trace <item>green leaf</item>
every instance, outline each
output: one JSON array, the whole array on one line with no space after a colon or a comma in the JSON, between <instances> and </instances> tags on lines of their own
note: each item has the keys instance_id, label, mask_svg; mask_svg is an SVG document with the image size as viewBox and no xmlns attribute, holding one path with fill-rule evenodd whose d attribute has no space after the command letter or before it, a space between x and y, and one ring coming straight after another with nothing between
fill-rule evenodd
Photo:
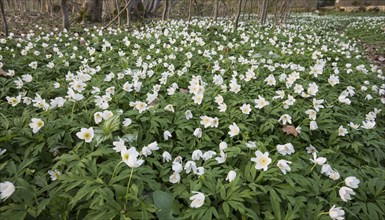
<instances>
[{"instance_id":1,"label":"green leaf","mask_svg":"<svg viewBox=\"0 0 385 220\"><path fill-rule=\"evenodd\" d=\"M157 190L159 191L155 191L153 195L154 203L157 209L156 214L160 220L163 220L174 219L173 214L172 216L173 200L174 200L172 194L162 191Z\"/></svg>"},{"instance_id":2,"label":"green leaf","mask_svg":"<svg viewBox=\"0 0 385 220\"><path fill-rule=\"evenodd\" d=\"M282 218L281 214L280 201L281 201L277 194L273 188L270 188L269 192L270 196L270 200L274 214L274 215L277 220L281 220Z\"/></svg>"}]
</instances>

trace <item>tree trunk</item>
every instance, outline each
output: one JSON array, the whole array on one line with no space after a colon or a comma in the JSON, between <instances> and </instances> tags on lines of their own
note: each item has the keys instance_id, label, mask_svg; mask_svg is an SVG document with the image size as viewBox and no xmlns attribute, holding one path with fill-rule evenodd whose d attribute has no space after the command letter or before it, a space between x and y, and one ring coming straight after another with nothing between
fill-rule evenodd
<instances>
[{"instance_id":1,"label":"tree trunk","mask_svg":"<svg viewBox=\"0 0 385 220\"><path fill-rule=\"evenodd\" d=\"M89 17L90 21L95 22L101 22L102 20L103 4L103 0L86 0L90 3L88 4L89 8Z\"/></svg>"},{"instance_id":2,"label":"tree trunk","mask_svg":"<svg viewBox=\"0 0 385 220\"><path fill-rule=\"evenodd\" d=\"M188 16L188 20L190 23L191 19L192 14L191 16L192 12L192 0L189 1Z\"/></svg>"},{"instance_id":3,"label":"tree trunk","mask_svg":"<svg viewBox=\"0 0 385 220\"><path fill-rule=\"evenodd\" d=\"M239 18L241 13L242 5L242 0L239 0L238 3L238 10L237 15L235 20L234 29L236 31L238 27Z\"/></svg>"},{"instance_id":4,"label":"tree trunk","mask_svg":"<svg viewBox=\"0 0 385 220\"><path fill-rule=\"evenodd\" d=\"M218 11L219 1L217 0L215 0L214 5L214 19L216 22L218 15Z\"/></svg>"},{"instance_id":5,"label":"tree trunk","mask_svg":"<svg viewBox=\"0 0 385 220\"><path fill-rule=\"evenodd\" d=\"M8 26L5 13L4 10L4 5L2 0L0 0L0 4L2 16L4 24L5 30L5 34L7 38L9 34Z\"/></svg>"},{"instance_id":6,"label":"tree trunk","mask_svg":"<svg viewBox=\"0 0 385 220\"><path fill-rule=\"evenodd\" d=\"M267 17L268 4L268 0L259 0L259 15L258 13L259 18L259 22L261 25L265 24Z\"/></svg>"},{"instance_id":7,"label":"tree trunk","mask_svg":"<svg viewBox=\"0 0 385 220\"><path fill-rule=\"evenodd\" d=\"M163 22L166 18L167 11L169 6L169 0L165 0L165 4L162 16L162 17Z\"/></svg>"},{"instance_id":8,"label":"tree trunk","mask_svg":"<svg viewBox=\"0 0 385 220\"><path fill-rule=\"evenodd\" d=\"M61 0L61 5L63 20L63 27L64 29L69 30L70 26L68 11L68 9L67 0Z\"/></svg>"}]
</instances>

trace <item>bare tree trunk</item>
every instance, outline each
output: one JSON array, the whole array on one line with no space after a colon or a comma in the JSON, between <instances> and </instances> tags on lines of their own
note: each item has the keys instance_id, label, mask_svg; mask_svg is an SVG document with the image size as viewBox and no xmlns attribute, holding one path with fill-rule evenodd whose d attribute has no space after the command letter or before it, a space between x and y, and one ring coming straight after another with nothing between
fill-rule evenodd
<instances>
[{"instance_id":1,"label":"bare tree trunk","mask_svg":"<svg viewBox=\"0 0 385 220\"><path fill-rule=\"evenodd\" d=\"M214 19L216 22L218 15L218 11L219 1L217 0L215 0L214 5Z\"/></svg>"},{"instance_id":2,"label":"bare tree trunk","mask_svg":"<svg viewBox=\"0 0 385 220\"><path fill-rule=\"evenodd\" d=\"M63 27L64 29L69 30L70 26L68 11L68 9L67 0L61 0L61 5L63 20Z\"/></svg>"},{"instance_id":3,"label":"bare tree trunk","mask_svg":"<svg viewBox=\"0 0 385 220\"><path fill-rule=\"evenodd\" d=\"M120 10L120 8L118 0L115 0L116 13L118 13ZM121 22L120 16L116 19L118 19L118 25L120 28Z\"/></svg>"},{"instance_id":4,"label":"bare tree trunk","mask_svg":"<svg viewBox=\"0 0 385 220\"><path fill-rule=\"evenodd\" d=\"M103 0L87 0L89 4L88 3L89 9L89 17L90 21L95 22L101 22L102 20L103 4Z\"/></svg>"},{"instance_id":5,"label":"bare tree trunk","mask_svg":"<svg viewBox=\"0 0 385 220\"><path fill-rule=\"evenodd\" d=\"M169 6L169 0L165 0L165 4L162 16L162 17L163 22L166 18L167 11Z\"/></svg>"},{"instance_id":6,"label":"bare tree trunk","mask_svg":"<svg viewBox=\"0 0 385 220\"><path fill-rule=\"evenodd\" d=\"M5 32L6 37L10 36L9 35L9 31L7 22L6 17L4 10L4 5L2 0L0 0L0 4L2 16L3 22L4 22Z\"/></svg>"},{"instance_id":7,"label":"bare tree trunk","mask_svg":"<svg viewBox=\"0 0 385 220\"><path fill-rule=\"evenodd\" d=\"M234 29L236 31L238 27L239 18L241 13L242 5L242 0L239 0L238 3L238 10L237 15L235 20Z\"/></svg>"},{"instance_id":8,"label":"bare tree trunk","mask_svg":"<svg viewBox=\"0 0 385 220\"><path fill-rule=\"evenodd\" d=\"M132 8L128 7L126 9L126 21L127 19L126 24L127 28L131 27L130 26L131 20L131 9ZM130 4L129 1L130 0L126 0L126 4L128 5Z\"/></svg>"},{"instance_id":9,"label":"bare tree trunk","mask_svg":"<svg viewBox=\"0 0 385 220\"><path fill-rule=\"evenodd\" d=\"M259 21L261 25L265 24L267 17L268 4L268 0L259 0L259 9L258 7L259 11L258 15L259 17Z\"/></svg>"},{"instance_id":10,"label":"bare tree trunk","mask_svg":"<svg viewBox=\"0 0 385 220\"><path fill-rule=\"evenodd\" d=\"M191 19L192 7L192 0L189 1L188 16L188 20L190 23Z\"/></svg>"},{"instance_id":11,"label":"bare tree trunk","mask_svg":"<svg viewBox=\"0 0 385 220\"><path fill-rule=\"evenodd\" d=\"M167 13L167 19L170 19L171 17L171 13L173 6L173 0L170 0L169 6L167 10L168 10Z\"/></svg>"}]
</instances>

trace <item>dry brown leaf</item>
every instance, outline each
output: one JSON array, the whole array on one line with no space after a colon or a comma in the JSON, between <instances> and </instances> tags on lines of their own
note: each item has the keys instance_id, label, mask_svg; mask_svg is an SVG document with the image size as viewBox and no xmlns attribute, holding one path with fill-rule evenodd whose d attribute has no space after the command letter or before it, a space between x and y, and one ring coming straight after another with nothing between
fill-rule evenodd
<instances>
[{"instance_id":1,"label":"dry brown leaf","mask_svg":"<svg viewBox=\"0 0 385 220\"><path fill-rule=\"evenodd\" d=\"M379 56L381 57L378 57L378 60L381 62L385 61L385 58L383 56Z\"/></svg>"},{"instance_id":2,"label":"dry brown leaf","mask_svg":"<svg viewBox=\"0 0 385 220\"><path fill-rule=\"evenodd\" d=\"M295 127L290 125L284 125L282 129L284 133L286 133L288 135L292 135L296 137L298 136L298 133Z\"/></svg>"},{"instance_id":3,"label":"dry brown leaf","mask_svg":"<svg viewBox=\"0 0 385 220\"><path fill-rule=\"evenodd\" d=\"M2 69L0 69L0 76L6 76L6 72Z\"/></svg>"},{"instance_id":4,"label":"dry brown leaf","mask_svg":"<svg viewBox=\"0 0 385 220\"><path fill-rule=\"evenodd\" d=\"M186 89L181 88L180 91L182 94L187 94L188 92L188 90Z\"/></svg>"}]
</instances>

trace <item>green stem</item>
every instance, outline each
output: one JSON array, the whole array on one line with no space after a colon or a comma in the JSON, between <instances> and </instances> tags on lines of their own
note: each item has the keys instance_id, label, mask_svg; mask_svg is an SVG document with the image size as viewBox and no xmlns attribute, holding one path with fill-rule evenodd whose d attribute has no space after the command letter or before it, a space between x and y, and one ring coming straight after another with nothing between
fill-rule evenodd
<instances>
[{"instance_id":1,"label":"green stem","mask_svg":"<svg viewBox=\"0 0 385 220\"><path fill-rule=\"evenodd\" d=\"M131 171L127 186L126 190L125 203L125 205L128 201L128 196L130 183L133 175L134 168L131 168Z\"/></svg>"},{"instance_id":2,"label":"green stem","mask_svg":"<svg viewBox=\"0 0 385 220\"><path fill-rule=\"evenodd\" d=\"M71 123L73 120L74 110L76 102L74 100L74 102L71 113Z\"/></svg>"},{"instance_id":3,"label":"green stem","mask_svg":"<svg viewBox=\"0 0 385 220\"><path fill-rule=\"evenodd\" d=\"M329 212L322 212L318 214L317 217L321 216L322 215L329 214Z\"/></svg>"},{"instance_id":4,"label":"green stem","mask_svg":"<svg viewBox=\"0 0 385 220\"><path fill-rule=\"evenodd\" d=\"M122 162L123 164L123 161L120 161L115 167L112 174L110 179L110 183L108 184L111 184L111 182L114 177L116 171L118 167Z\"/></svg>"},{"instance_id":5,"label":"green stem","mask_svg":"<svg viewBox=\"0 0 385 220\"><path fill-rule=\"evenodd\" d=\"M314 164L310 171L311 173L317 164Z\"/></svg>"}]
</instances>

